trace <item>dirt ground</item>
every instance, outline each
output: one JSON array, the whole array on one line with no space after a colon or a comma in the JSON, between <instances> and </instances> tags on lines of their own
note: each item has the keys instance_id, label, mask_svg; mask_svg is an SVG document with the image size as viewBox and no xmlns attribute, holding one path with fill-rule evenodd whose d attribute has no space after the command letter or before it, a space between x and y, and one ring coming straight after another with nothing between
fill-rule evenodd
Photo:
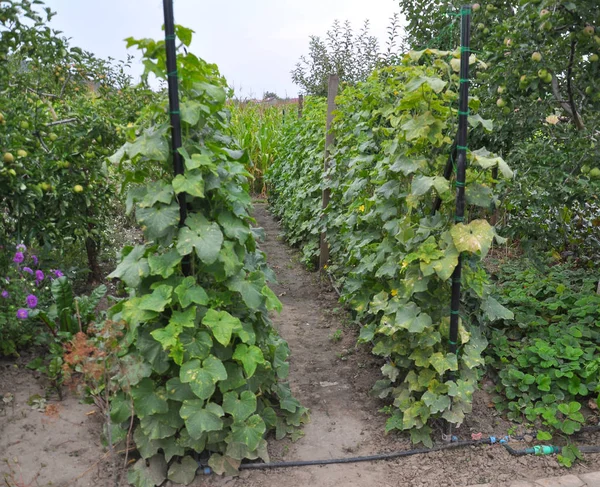
<instances>
[{"instance_id":1,"label":"dirt ground","mask_svg":"<svg viewBox=\"0 0 600 487\"><path fill-rule=\"evenodd\" d=\"M311 410L311 420L304 428L304 437L295 442L269 440L271 461L326 459L367 455L413 448L406 436L393 433L386 436L384 431L386 416L377 412L385 403L368 396L369 389L380 376L381 361L369 353L368 347L355 347L358 330L337 301L337 296L328 283L321 283L318 274L306 271L298 260L298 253L287 246L280 237L280 228L263 204L256 204L255 216L258 224L265 229L267 237L261 246L280 281L272 287L284 304L283 313L273 316L275 326L291 346L290 381L295 396ZM18 369L13 362L0 362L0 398L8 392L14 396L9 403L0 402L0 478L9 487L41 486L76 487L108 485L110 477L100 439L101 421L93 406L79 404L76 397L68 396L61 402L49 400L45 411L38 411L26 403L33 395L44 395L43 382L20 361ZM406 486L464 486L486 482L498 487L508 481L531 480L568 474L553 457L512 457L500 444L437 452L387 461L253 471L243 471L238 479L212 476L197 476L193 486L277 487ZM473 415L454 433L461 439L470 439L472 433L501 437L507 434L511 424L502 419L490 405L490 398L483 390L475 394ZM600 454L590 455L572 469L573 474L600 470ZM600 433L582 435L577 442L583 445L600 445ZM441 430L437 428L435 442L441 445ZM514 445L517 449L527 446L521 442Z\"/></svg>"},{"instance_id":2,"label":"dirt ground","mask_svg":"<svg viewBox=\"0 0 600 487\"><path fill-rule=\"evenodd\" d=\"M0 404L0 484L4 487L33 487L37 486L72 487L99 486L98 479L105 478L104 452L100 441L101 421L95 406L80 403L78 398L67 392L62 401L55 399L44 401L45 391L44 382L37 373L25 368L28 359L24 357L14 362L0 361L0 398L4 399Z\"/></svg>"}]
</instances>

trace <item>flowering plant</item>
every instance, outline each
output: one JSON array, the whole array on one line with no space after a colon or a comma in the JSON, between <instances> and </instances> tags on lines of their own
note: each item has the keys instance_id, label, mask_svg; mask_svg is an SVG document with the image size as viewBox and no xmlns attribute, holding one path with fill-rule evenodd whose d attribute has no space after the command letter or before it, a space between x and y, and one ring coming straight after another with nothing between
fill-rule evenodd
<instances>
[{"instance_id":1,"label":"flowering plant","mask_svg":"<svg viewBox=\"0 0 600 487\"><path fill-rule=\"evenodd\" d=\"M0 355L8 355L15 354L17 350L32 341L34 335L33 330L36 323L29 317L40 307L50 303L50 285L52 280L63 275L59 270L44 271L38 257L23 244L19 244L11 254L10 263L5 272L0 275Z\"/></svg>"}]
</instances>

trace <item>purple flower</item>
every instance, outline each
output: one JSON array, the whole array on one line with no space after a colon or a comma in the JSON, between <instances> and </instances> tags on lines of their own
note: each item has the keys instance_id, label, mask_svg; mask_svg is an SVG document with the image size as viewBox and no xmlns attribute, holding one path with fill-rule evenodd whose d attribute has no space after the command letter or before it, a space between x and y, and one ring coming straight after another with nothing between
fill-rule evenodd
<instances>
[{"instance_id":1,"label":"purple flower","mask_svg":"<svg viewBox=\"0 0 600 487\"><path fill-rule=\"evenodd\" d=\"M28 313L27 309L21 308L17 310L17 318L20 319L27 319L28 317Z\"/></svg>"},{"instance_id":2,"label":"purple flower","mask_svg":"<svg viewBox=\"0 0 600 487\"><path fill-rule=\"evenodd\" d=\"M32 294L31 294L26 297L26 302L28 307L30 308L34 308L37 306L38 302L38 300L36 296Z\"/></svg>"},{"instance_id":3,"label":"purple flower","mask_svg":"<svg viewBox=\"0 0 600 487\"><path fill-rule=\"evenodd\" d=\"M27 249L25 245L24 244L20 244L16 246L17 251L25 252Z\"/></svg>"},{"instance_id":4,"label":"purple flower","mask_svg":"<svg viewBox=\"0 0 600 487\"><path fill-rule=\"evenodd\" d=\"M10 296L9 295L8 291L4 290L3 290L1 294L2 298L6 299Z\"/></svg>"},{"instance_id":5,"label":"purple flower","mask_svg":"<svg viewBox=\"0 0 600 487\"><path fill-rule=\"evenodd\" d=\"M65 275L59 270L53 270L53 272L57 278L63 277Z\"/></svg>"},{"instance_id":6,"label":"purple flower","mask_svg":"<svg viewBox=\"0 0 600 487\"><path fill-rule=\"evenodd\" d=\"M23 267L23 271L28 273L32 275L33 275L33 270L31 268L27 267Z\"/></svg>"},{"instance_id":7,"label":"purple flower","mask_svg":"<svg viewBox=\"0 0 600 487\"><path fill-rule=\"evenodd\" d=\"M36 282L39 284L44 278L45 277L43 271L39 270L36 270L35 273L36 278Z\"/></svg>"},{"instance_id":8,"label":"purple flower","mask_svg":"<svg viewBox=\"0 0 600 487\"><path fill-rule=\"evenodd\" d=\"M23 262L24 260L24 254L21 252L16 252L12 261L18 264Z\"/></svg>"},{"instance_id":9,"label":"purple flower","mask_svg":"<svg viewBox=\"0 0 600 487\"><path fill-rule=\"evenodd\" d=\"M39 262L38 257L36 255L32 255L31 257L35 265L37 266Z\"/></svg>"}]
</instances>

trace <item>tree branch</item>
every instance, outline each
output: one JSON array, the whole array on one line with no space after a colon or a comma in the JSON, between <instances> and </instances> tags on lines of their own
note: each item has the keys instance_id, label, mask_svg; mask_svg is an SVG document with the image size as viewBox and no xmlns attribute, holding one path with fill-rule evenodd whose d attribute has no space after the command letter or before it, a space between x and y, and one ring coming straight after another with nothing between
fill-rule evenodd
<instances>
[{"instance_id":1,"label":"tree branch","mask_svg":"<svg viewBox=\"0 0 600 487\"><path fill-rule=\"evenodd\" d=\"M78 119L76 117L72 117L72 118L61 120L60 120L46 124L46 126L50 127L51 126L66 124L76 122Z\"/></svg>"},{"instance_id":2,"label":"tree branch","mask_svg":"<svg viewBox=\"0 0 600 487\"><path fill-rule=\"evenodd\" d=\"M570 104L563 100L561 95L560 90L556 76L552 76L552 80L551 85L553 94L555 98L561 106L568 114L572 119L574 113L572 112Z\"/></svg>"},{"instance_id":3,"label":"tree branch","mask_svg":"<svg viewBox=\"0 0 600 487\"><path fill-rule=\"evenodd\" d=\"M577 111L573 96L572 79L572 74L576 43L577 45L577 41L574 37L571 42L569 63L567 71L567 92L569 99L569 103L573 116L573 120L576 126L581 131L584 127L583 121Z\"/></svg>"}]
</instances>

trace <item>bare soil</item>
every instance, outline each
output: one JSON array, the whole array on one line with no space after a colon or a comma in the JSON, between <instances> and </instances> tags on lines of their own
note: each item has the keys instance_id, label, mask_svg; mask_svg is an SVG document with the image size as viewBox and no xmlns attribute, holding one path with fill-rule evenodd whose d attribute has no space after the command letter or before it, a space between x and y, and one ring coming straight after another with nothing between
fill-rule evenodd
<instances>
[{"instance_id":1,"label":"bare soil","mask_svg":"<svg viewBox=\"0 0 600 487\"><path fill-rule=\"evenodd\" d=\"M337 301L337 296L328 282L321 282L318 274L306 271L299 262L298 253L286 245L280 236L280 228L264 204L256 204L255 217L266 232L266 240L260 245L280 281L272 287L284 304L283 313L273 316L275 326L291 346L290 383L295 396L311 410L311 421L304 427L304 436L297 441L269 439L271 461L307 460L362 456L413 448L407 436L395 433L385 434L386 416L378 412L386 403L368 396L368 392L380 375L381 360L371 354L367 346L355 347L358 328ZM25 359L15 361L0 361L0 398L12 393L13 399L6 403L0 401L0 478L7 487L43 486L66 487L109 486L113 477L108 467L107 456L100 440L102 421L94 406L81 404L77 398L67 394L63 401L49 400L42 411L35 410L27 402L34 395L44 396L46 385L38 375L24 367ZM554 457L512 457L501 445L469 447L383 461L241 472L238 478L221 478L213 475L196 477L193 486L277 487L408 486L464 486L487 482L494 486L505 485L507 481L532 480L570 473L558 465ZM491 407L489 395L483 390L475 394L472 416L454 433L461 439L470 439L473 433L503 437L513 425L505 420ZM600 471L600 455L588 455L572 469L573 473ZM578 444L600 445L600 433L581 435ZM442 444L440 426L435 431L435 444ZM517 448L528 446L521 441L512 445Z\"/></svg>"},{"instance_id":2,"label":"bare soil","mask_svg":"<svg viewBox=\"0 0 600 487\"><path fill-rule=\"evenodd\" d=\"M0 404L0 482L3 487L29 487L42 486L65 487L82 487L106 485L103 479L108 479L105 465L106 457L100 438L103 423L95 406L81 403L78 398L66 391L62 401L50 398L46 402L45 397L47 385L39 374L26 368L27 356L14 361L0 360L0 398L5 398Z\"/></svg>"}]
</instances>

